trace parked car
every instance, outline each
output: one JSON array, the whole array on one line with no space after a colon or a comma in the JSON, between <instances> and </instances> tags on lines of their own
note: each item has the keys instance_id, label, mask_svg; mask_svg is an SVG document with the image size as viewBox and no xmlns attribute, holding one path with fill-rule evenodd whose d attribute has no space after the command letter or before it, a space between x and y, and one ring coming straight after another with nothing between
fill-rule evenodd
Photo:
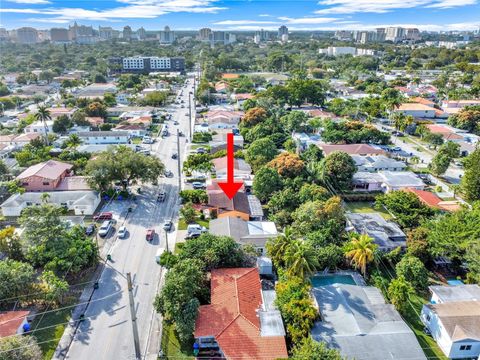
<instances>
[{"instance_id":1,"label":"parked car","mask_svg":"<svg viewBox=\"0 0 480 360\"><path fill-rule=\"evenodd\" d=\"M173 177L173 172L172 172L169 170L165 170L164 174L166 178L167 176L168 178Z\"/></svg>"},{"instance_id":2,"label":"parked car","mask_svg":"<svg viewBox=\"0 0 480 360\"><path fill-rule=\"evenodd\" d=\"M200 147L196 149L196 153L199 154L203 154L207 153L207 150L205 149L206 148Z\"/></svg>"},{"instance_id":3,"label":"parked car","mask_svg":"<svg viewBox=\"0 0 480 360\"><path fill-rule=\"evenodd\" d=\"M98 234L98 235L102 237L106 237L109 233L112 228L112 222L109 220L105 220L107 221L104 221L99 229Z\"/></svg>"},{"instance_id":4,"label":"parked car","mask_svg":"<svg viewBox=\"0 0 480 360\"><path fill-rule=\"evenodd\" d=\"M177 153L173 153L171 156L172 159L177 159L178 158L178 154Z\"/></svg>"},{"instance_id":5,"label":"parked car","mask_svg":"<svg viewBox=\"0 0 480 360\"><path fill-rule=\"evenodd\" d=\"M142 141L145 144L153 144L154 142L154 141L151 137L147 136L145 136Z\"/></svg>"},{"instance_id":6,"label":"parked car","mask_svg":"<svg viewBox=\"0 0 480 360\"><path fill-rule=\"evenodd\" d=\"M89 224L85 230L85 234L88 236L89 236L93 235L96 229L96 225L94 224L90 224L90 226Z\"/></svg>"},{"instance_id":7,"label":"parked car","mask_svg":"<svg viewBox=\"0 0 480 360\"><path fill-rule=\"evenodd\" d=\"M122 239L126 237L127 233L127 228L124 226L120 227L120 228L118 232L118 237Z\"/></svg>"},{"instance_id":8,"label":"parked car","mask_svg":"<svg viewBox=\"0 0 480 360\"><path fill-rule=\"evenodd\" d=\"M175 125L179 125L179 122L175 120L173 123Z\"/></svg>"},{"instance_id":9,"label":"parked car","mask_svg":"<svg viewBox=\"0 0 480 360\"><path fill-rule=\"evenodd\" d=\"M157 201L162 202L165 200L166 196L166 192L163 190L161 190L158 195L157 197Z\"/></svg>"},{"instance_id":10,"label":"parked car","mask_svg":"<svg viewBox=\"0 0 480 360\"><path fill-rule=\"evenodd\" d=\"M172 221L168 220L164 222L163 226L162 226L164 230L169 231L171 230L173 224Z\"/></svg>"},{"instance_id":11,"label":"parked car","mask_svg":"<svg viewBox=\"0 0 480 360\"><path fill-rule=\"evenodd\" d=\"M207 232L208 230L204 227L200 225L195 223L196 224L189 224L187 227L187 238L194 238L199 236L203 233Z\"/></svg>"},{"instance_id":12,"label":"parked car","mask_svg":"<svg viewBox=\"0 0 480 360\"><path fill-rule=\"evenodd\" d=\"M178 134L179 137L183 137L184 135L182 131L179 131Z\"/></svg>"},{"instance_id":13,"label":"parked car","mask_svg":"<svg viewBox=\"0 0 480 360\"><path fill-rule=\"evenodd\" d=\"M193 189L197 190L204 189L206 187L205 184L206 183L198 182L193 182L192 185Z\"/></svg>"},{"instance_id":14,"label":"parked car","mask_svg":"<svg viewBox=\"0 0 480 360\"><path fill-rule=\"evenodd\" d=\"M111 220L113 218L113 214L110 212L101 212L93 217L93 220L97 221L102 220Z\"/></svg>"},{"instance_id":15,"label":"parked car","mask_svg":"<svg viewBox=\"0 0 480 360\"><path fill-rule=\"evenodd\" d=\"M155 235L155 230L153 229L148 229L146 235L146 240L148 241L152 241L154 239Z\"/></svg>"}]
</instances>

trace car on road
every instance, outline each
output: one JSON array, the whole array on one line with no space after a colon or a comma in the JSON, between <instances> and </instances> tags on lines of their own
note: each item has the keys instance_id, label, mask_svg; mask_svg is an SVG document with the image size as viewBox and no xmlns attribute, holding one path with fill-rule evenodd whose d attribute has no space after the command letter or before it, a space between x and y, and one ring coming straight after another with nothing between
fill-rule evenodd
<instances>
[{"instance_id":1,"label":"car on road","mask_svg":"<svg viewBox=\"0 0 480 360\"><path fill-rule=\"evenodd\" d=\"M155 230L153 229L147 229L146 236L146 240L148 241L152 241L154 239L155 235Z\"/></svg>"},{"instance_id":2,"label":"car on road","mask_svg":"<svg viewBox=\"0 0 480 360\"><path fill-rule=\"evenodd\" d=\"M179 122L175 120L173 123L175 125L179 125Z\"/></svg>"},{"instance_id":3,"label":"car on road","mask_svg":"<svg viewBox=\"0 0 480 360\"><path fill-rule=\"evenodd\" d=\"M109 220L105 220L99 229L98 234L101 237L106 237L109 233L112 228L112 222Z\"/></svg>"},{"instance_id":4,"label":"car on road","mask_svg":"<svg viewBox=\"0 0 480 360\"><path fill-rule=\"evenodd\" d=\"M172 159L177 159L178 158L178 154L177 153L173 153L171 156Z\"/></svg>"},{"instance_id":5,"label":"car on road","mask_svg":"<svg viewBox=\"0 0 480 360\"><path fill-rule=\"evenodd\" d=\"M169 170L165 170L164 173L165 177L169 178L172 177L173 177L173 172Z\"/></svg>"},{"instance_id":6,"label":"car on road","mask_svg":"<svg viewBox=\"0 0 480 360\"><path fill-rule=\"evenodd\" d=\"M101 212L93 217L93 220L97 221L104 220L111 220L113 218L113 214L110 212Z\"/></svg>"},{"instance_id":7,"label":"car on road","mask_svg":"<svg viewBox=\"0 0 480 360\"><path fill-rule=\"evenodd\" d=\"M146 149L141 149L143 150L138 151L138 153L149 156L150 154L151 156L151 154L150 150Z\"/></svg>"},{"instance_id":8,"label":"car on road","mask_svg":"<svg viewBox=\"0 0 480 360\"><path fill-rule=\"evenodd\" d=\"M161 190L157 196L157 201L162 202L165 200L166 196L166 192L163 190Z\"/></svg>"},{"instance_id":9,"label":"car on road","mask_svg":"<svg viewBox=\"0 0 480 360\"><path fill-rule=\"evenodd\" d=\"M96 229L96 225L95 224L91 224L87 226L85 230L85 234L88 236L89 236L93 235Z\"/></svg>"},{"instance_id":10,"label":"car on road","mask_svg":"<svg viewBox=\"0 0 480 360\"><path fill-rule=\"evenodd\" d=\"M393 147L392 150L393 151L397 152L402 150L400 147L396 146L397 147Z\"/></svg>"},{"instance_id":11,"label":"car on road","mask_svg":"<svg viewBox=\"0 0 480 360\"><path fill-rule=\"evenodd\" d=\"M205 148L201 147L200 147L196 149L196 153L199 154L206 154L207 152L207 150Z\"/></svg>"},{"instance_id":12,"label":"car on road","mask_svg":"<svg viewBox=\"0 0 480 360\"><path fill-rule=\"evenodd\" d=\"M120 228L118 232L118 237L122 239L126 237L127 235L127 228L124 226L120 227Z\"/></svg>"},{"instance_id":13,"label":"car on road","mask_svg":"<svg viewBox=\"0 0 480 360\"><path fill-rule=\"evenodd\" d=\"M182 103L181 108L185 108L185 107Z\"/></svg>"},{"instance_id":14,"label":"car on road","mask_svg":"<svg viewBox=\"0 0 480 360\"><path fill-rule=\"evenodd\" d=\"M183 137L184 135L182 131L179 131L178 134L179 137Z\"/></svg>"},{"instance_id":15,"label":"car on road","mask_svg":"<svg viewBox=\"0 0 480 360\"><path fill-rule=\"evenodd\" d=\"M168 220L166 221L165 221L162 227L164 230L169 231L170 231L173 225L172 221Z\"/></svg>"},{"instance_id":16,"label":"car on road","mask_svg":"<svg viewBox=\"0 0 480 360\"><path fill-rule=\"evenodd\" d=\"M142 142L145 144L153 144L154 142L154 141L151 137L147 136L144 136Z\"/></svg>"},{"instance_id":17,"label":"car on road","mask_svg":"<svg viewBox=\"0 0 480 360\"><path fill-rule=\"evenodd\" d=\"M192 185L193 189L198 190L204 189L206 188L205 183L201 182L193 182Z\"/></svg>"}]
</instances>

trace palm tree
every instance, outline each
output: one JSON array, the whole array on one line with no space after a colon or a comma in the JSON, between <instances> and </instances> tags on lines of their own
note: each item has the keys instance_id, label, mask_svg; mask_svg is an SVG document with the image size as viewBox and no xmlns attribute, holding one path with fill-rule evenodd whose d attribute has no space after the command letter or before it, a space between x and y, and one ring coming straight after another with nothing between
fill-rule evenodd
<instances>
[{"instance_id":1,"label":"palm tree","mask_svg":"<svg viewBox=\"0 0 480 360\"><path fill-rule=\"evenodd\" d=\"M366 273L367 265L375 259L375 252L378 246L374 243L372 238L366 234L352 234L350 242L346 244L345 253L346 257L355 268L360 269L361 272L365 277Z\"/></svg>"},{"instance_id":2,"label":"palm tree","mask_svg":"<svg viewBox=\"0 0 480 360\"><path fill-rule=\"evenodd\" d=\"M314 249L310 244L305 242L301 240L295 240L286 248L285 259L285 264L287 268L287 275L296 277L303 278L313 273L317 269L319 265L317 256Z\"/></svg>"},{"instance_id":3,"label":"palm tree","mask_svg":"<svg viewBox=\"0 0 480 360\"><path fill-rule=\"evenodd\" d=\"M51 116L50 112L46 107L46 106L41 105L43 106L39 106L37 112L34 116L37 121L39 121L43 122L45 131L45 137L46 145L49 145L48 135L48 131L47 120L51 120Z\"/></svg>"},{"instance_id":4,"label":"palm tree","mask_svg":"<svg viewBox=\"0 0 480 360\"><path fill-rule=\"evenodd\" d=\"M274 264L278 267L282 267L285 263L285 254L287 249L294 240L293 234L290 228L286 228L283 234L267 242L266 247L268 255L270 256Z\"/></svg>"},{"instance_id":5,"label":"palm tree","mask_svg":"<svg viewBox=\"0 0 480 360\"><path fill-rule=\"evenodd\" d=\"M70 148L75 148L79 145L80 145L82 141L81 141L80 137L76 134L71 134L67 140L66 141L67 146Z\"/></svg>"}]
</instances>

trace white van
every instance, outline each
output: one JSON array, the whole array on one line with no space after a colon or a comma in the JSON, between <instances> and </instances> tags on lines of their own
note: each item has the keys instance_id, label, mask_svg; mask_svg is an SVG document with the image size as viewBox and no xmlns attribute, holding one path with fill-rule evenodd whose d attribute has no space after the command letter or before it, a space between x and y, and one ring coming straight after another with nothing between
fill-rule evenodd
<instances>
[{"instance_id":1,"label":"white van","mask_svg":"<svg viewBox=\"0 0 480 360\"><path fill-rule=\"evenodd\" d=\"M112 224L110 220L107 220L103 222L98 232L98 235L102 237L103 237L107 236L110 231L112 227Z\"/></svg>"}]
</instances>

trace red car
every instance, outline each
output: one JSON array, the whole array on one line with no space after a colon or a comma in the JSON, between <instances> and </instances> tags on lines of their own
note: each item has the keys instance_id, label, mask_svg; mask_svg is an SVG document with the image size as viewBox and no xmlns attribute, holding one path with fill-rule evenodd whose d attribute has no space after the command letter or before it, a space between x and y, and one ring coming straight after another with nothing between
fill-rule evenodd
<instances>
[{"instance_id":1,"label":"red car","mask_svg":"<svg viewBox=\"0 0 480 360\"><path fill-rule=\"evenodd\" d=\"M155 234L155 230L153 229L148 229L146 235L146 240L148 241L152 241L154 238Z\"/></svg>"},{"instance_id":2,"label":"red car","mask_svg":"<svg viewBox=\"0 0 480 360\"><path fill-rule=\"evenodd\" d=\"M98 221L100 220L102 221L107 220L111 220L113 218L113 214L110 212L103 212L94 216L93 219L94 221Z\"/></svg>"}]
</instances>

